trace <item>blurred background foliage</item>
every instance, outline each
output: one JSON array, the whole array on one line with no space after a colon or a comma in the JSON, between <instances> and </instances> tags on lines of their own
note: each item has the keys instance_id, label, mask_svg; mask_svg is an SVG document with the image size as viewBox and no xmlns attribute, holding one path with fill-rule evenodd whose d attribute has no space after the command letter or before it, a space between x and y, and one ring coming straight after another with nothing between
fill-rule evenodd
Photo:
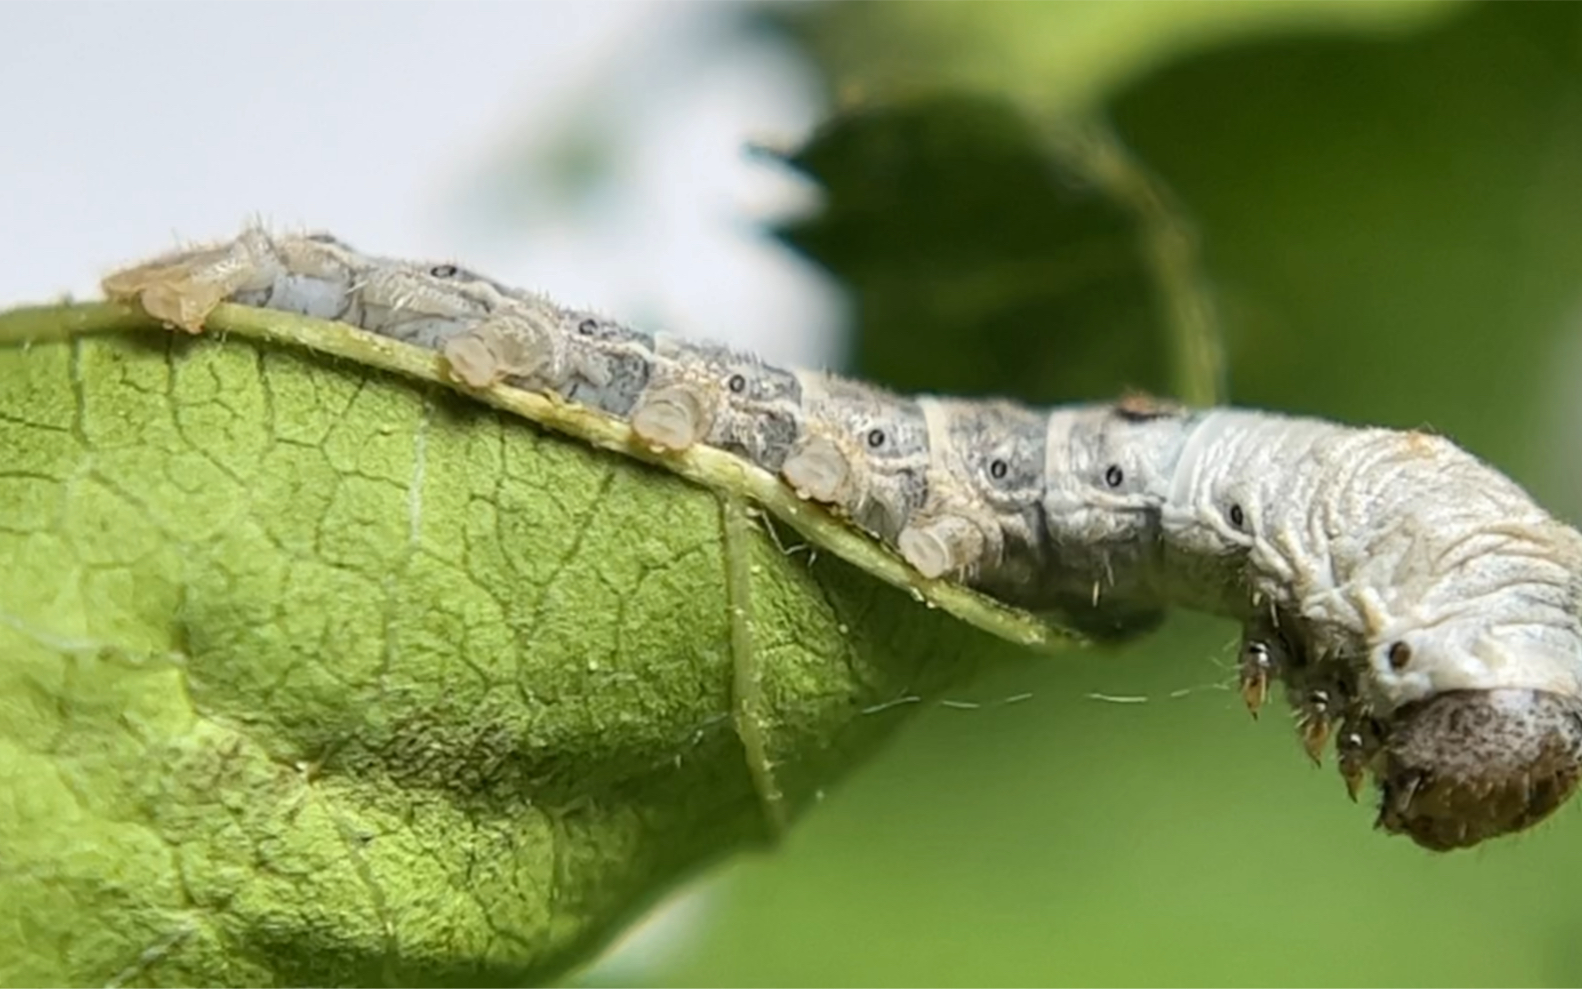
<instances>
[{"instance_id":1,"label":"blurred background foliage","mask_svg":"<svg viewBox=\"0 0 1582 989\"><path fill-rule=\"evenodd\" d=\"M1179 392L1179 290L1201 291L1221 336L1231 402L1444 432L1507 470L1565 516L1582 516L1576 437L1582 434L1582 322L1582 7L1574 4L1184 3L822 4L760 9L754 28L788 37L824 78L835 109L825 126L785 158L821 186L824 205L779 232L848 288L854 308L844 370L899 387L1055 401L1110 396L1127 387ZM1582 810L1573 804L1537 832L1445 857L1371 830L1372 808L1349 803L1333 766L1309 766L1281 709L1254 723L1229 688L1234 628L1184 614L1135 648L1018 664L962 691L962 705L927 711L899 742L829 795L775 853L722 865L702 931L638 979L675 984L1296 984L1505 985L1582 983L1582 882ZM1111 135L1167 209L1162 215L1068 156L1062 129L1084 120ZM1160 277L1161 215L1179 278Z\"/></svg>"}]
</instances>

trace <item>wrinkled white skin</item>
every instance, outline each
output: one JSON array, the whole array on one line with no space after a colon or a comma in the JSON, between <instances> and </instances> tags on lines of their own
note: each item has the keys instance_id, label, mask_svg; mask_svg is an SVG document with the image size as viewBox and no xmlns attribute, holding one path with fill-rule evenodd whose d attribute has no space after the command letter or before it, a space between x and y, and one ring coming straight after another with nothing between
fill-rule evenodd
<instances>
[{"instance_id":1,"label":"wrinkled white skin","mask_svg":"<svg viewBox=\"0 0 1582 989\"><path fill-rule=\"evenodd\" d=\"M1086 580L1120 601L1186 604L1242 620L1245 638L1240 666L1241 693L1255 714L1273 677L1283 681L1305 749L1316 761L1334 737L1341 774L1354 798L1367 771L1373 774L1381 793L1379 825L1437 851L1465 847L1539 822L1569 797L1582 774L1582 638L1578 615L1582 537L1544 512L1514 483L1443 438L1235 410L1138 417L1107 407L1082 407L1051 412L1045 511L1050 532L1046 592L1053 597Z\"/></svg>"},{"instance_id":2,"label":"wrinkled white skin","mask_svg":"<svg viewBox=\"0 0 1582 989\"><path fill-rule=\"evenodd\" d=\"M1443 438L1236 410L1137 418L1119 414L1110 406L1052 410L1044 508L1050 535L1050 573L1076 568L1075 580L1104 580L1116 594L1190 605L1246 621L1276 612L1300 627L1288 630L1315 657L1347 657L1367 673L1361 684L1371 708L1384 713L1444 690L1526 688L1582 696L1582 625L1577 617L1577 574L1582 568L1582 537L1544 512L1514 483ZM1390 648L1402 641L1410 652L1405 663L1391 663Z\"/></svg>"},{"instance_id":3,"label":"wrinkled white skin","mask_svg":"<svg viewBox=\"0 0 1582 989\"><path fill-rule=\"evenodd\" d=\"M1582 696L1582 623L1578 614L1578 574L1582 569L1582 537L1544 512L1514 483L1442 437L1377 429L1354 429L1316 420L1217 409L1191 426L1162 516L1162 541L1179 559L1233 561L1243 569L1244 585L1228 587L1216 610L1242 618L1255 612L1254 600L1298 621L1300 637L1314 657L1351 656L1365 668L1364 698L1382 713L1447 690L1521 688Z\"/></svg>"}]
</instances>

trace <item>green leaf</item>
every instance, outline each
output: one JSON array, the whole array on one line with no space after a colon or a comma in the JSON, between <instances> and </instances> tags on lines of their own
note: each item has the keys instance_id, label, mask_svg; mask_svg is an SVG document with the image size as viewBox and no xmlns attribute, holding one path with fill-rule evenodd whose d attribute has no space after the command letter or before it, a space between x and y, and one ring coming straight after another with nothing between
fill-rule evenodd
<instances>
[{"instance_id":1,"label":"green leaf","mask_svg":"<svg viewBox=\"0 0 1582 989\"><path fill-rule=\"evenodd\" d=\"M737 491L713 489L558 434L440 388L316 352L245 338L130 330L126 311L101 305L0 315L0 794L1 984L516 984L547 979L583 958L652 898L714 857L770 840L927 699L984 663L1028 654L916 600L829 554L788 553L789 530L770 530ZM313 323L226 307L214 325L250 334ZM433 356L381 344L420 370Z\"/></svg>"}]
</instances>

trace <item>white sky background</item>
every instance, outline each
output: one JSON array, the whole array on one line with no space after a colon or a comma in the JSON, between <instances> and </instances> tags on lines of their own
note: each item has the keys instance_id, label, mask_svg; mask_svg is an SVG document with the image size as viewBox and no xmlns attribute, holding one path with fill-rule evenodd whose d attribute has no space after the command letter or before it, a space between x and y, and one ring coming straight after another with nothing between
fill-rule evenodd
<instances>
[{"instance_id":1,"label":"white sky background","mask_svg":"<svg viewBox=\"0 0 1582 989\"><path fill-rule=\"evenodd\" d=\"M745 346L777 361L813 366L834 361L844 302L822 273L764 236L754 223L811 206L816 192L798 178L743 151L748 142L794 145L817 119L822 95L789 52L728 34L734 5L559 2L350 4L0 3L0 265L0 305L96 294L100 275L188 240L228 238L252 215L281 227L326 228L366 251L417 258L456 258L497 278L642 325ZM603 964L604 978L642 975L698 918L701 899L675 900ZM605 182L566 205L553 163L568 133L592 133L614 144Z\"/></svg>"},{"instance_id":2,"label":"white sky background","mask_svg":"<svg viewBox=\"0 0 1582 989\"><path fill-rule=\"evenodd\" d=\"M105 271L187 241L229 237L253 214L278 227L327 229L371 253L458 259L501 279L653 328L749 346L774 360L814 365L831 361L841 304L833 286L812 266L765 237L753 224L811 204L814 190L786 170L746 154L748 142L794 143L817 118L819 91L789 52L727 33L734 5L586 3L197 4L127 3L0 3L0 37L7 41L0 84L0 303L45 300L66 291L89 296ZM608 182L568 205L550 165L567 134L590 130L614 143ZM529 182L497 195L510 178Z\"/></svg>"}]
</instances>

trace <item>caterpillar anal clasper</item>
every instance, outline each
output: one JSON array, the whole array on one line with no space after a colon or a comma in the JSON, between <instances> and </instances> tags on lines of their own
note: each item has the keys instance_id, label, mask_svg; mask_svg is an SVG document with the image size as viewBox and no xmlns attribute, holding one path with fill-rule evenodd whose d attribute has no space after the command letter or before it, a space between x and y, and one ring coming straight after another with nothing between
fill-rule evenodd
<instances>
[{"instance_id":1,"label":"caterpillar anal clasper","mask_svg":"<svg viewBox=\"0 0 1582 989\"><path fill-rule=\"evenodd\" d=\"M663 452L712 445L768 471L805 499L823 503L896 552L924 577L958 581L1012 604L1118 637L1148 629L1167 605L1204 609L1241 622L1240 695L1256 715L1278 684L1295 714L1299 740L1316 761L1332 742L1345 788L1355 798L1370 775L1379 789L1378 826L1435 850L1467 847L1542 821L1577 789L1582 757L1582 536L1541 509L1517 484L1442 437L1233 409L1189 410L1143 398L1037 410L1006 401L904 396L828 374L780 368L718 346L651 335L495 282L454 264L401 261L363 254L328 235L276 236L254 226L232 241L171 253L106 277L104 291L188 332L198 332L215 305L228 301L339 321L443 353L456 380L472 388L502 385L551 394L624 422L637 442Z\"/></svg>"}]
</instances>

